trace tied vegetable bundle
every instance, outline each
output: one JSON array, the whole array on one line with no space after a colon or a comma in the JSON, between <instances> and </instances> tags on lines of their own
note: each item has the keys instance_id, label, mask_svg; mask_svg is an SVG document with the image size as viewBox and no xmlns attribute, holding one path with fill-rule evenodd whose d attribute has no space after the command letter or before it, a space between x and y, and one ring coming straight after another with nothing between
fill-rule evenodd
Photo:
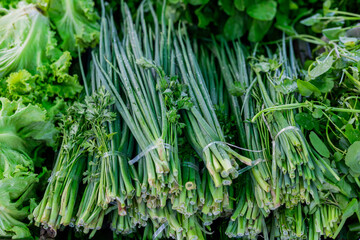
<instances>
[{"instance_id":1,"label":"tied vegetable bundle","mask_svg":"<svg viewBox=\"0 0 360 240\"><path fill-rule=\"evenodd\" d=\"M213 181L213 177L221 174L205 172L199 175L199 164L197 159L182 152L181 147L190 147L186 142L185 137L180 130L185 124L181 122L183 113L187 116L189 109L193 107L193 99L187 96L187 91L194 91L183 87L186 83L180 84L181 77L175 77L177 66L181 66L177 60L172 39L175 35L160 34L159 29L163 32L172 32L171 24L166 27L163 17L160 27L154 17L154 30L147 30L143 15L146 6L153 13L152 6L143 4L138 11L138 20L134 25L126 5L123 6L124 27L121 42L119 39L111 16L106 19L103 14L101 33L101 43L98 51L93 52L93 67L95 71L94 75L106 86L115 98L115 106L124 119L140 148L137 155L128 163L133 164L136 170L132 175L133 181L141 183L141 192L136 191L134 200L127 200L123 209L118 215L114 211L113 215L112 229L120 233L132 233L137 225L147 226L149 220L154 221L166 206L171 208L188 217L195 216L197 212L201 212L207 225L220 216L228 214L233 209L232 192L231 188ZM210 148L218 150L218 158L222 156L228 158L228 164L238 166L233 157L231 162L229 153L251 162L250 160L239 155L222 142L225 146ZM204 149L206 141L211 141L205 129L202 135ZM159 136L153 134L167 130L160 135L165 136L159 143L155 137ZM161 221L169 221L174 218L174 212ZM207 110L216 119L215 112L212 107ZM160 153L165 153L166 159L162 160ZM199 67L194 75L202 74ZM185 230L176 228L182 234L186 234ZM129 44L133 40L137 44ZM202 122L200 115L194 110ZM213 104L208 102L209 108ZM124 223L130 224L126 228ZM191 114L190 118L196 119ZM230 185L230 181L224 185ZM148 118L148 122L143 121ZM180 146L178 140L182 142Z\"/></svg>"},{"instance_id":2,"label":"tied vegetable bundle","mask_svg":"<svg viewBox=\"0 0 360 240\"><path fill-rule=\"evenodd\" d=\"M41 224L56 231L60 226L75 225L75 214L80 198L78 194L83 172L86 176L83 181L88 184L81 202L83 204L87 203L82 212L77 214L78 220L80 225L91 229L98 229L102 224L103 213L101 208L96 208L96 205L92 205L92 201L88 202L90 196L93 201L97 198L105 197L103 192L110 190L100 183L104 175L97 172L92 172L93 168L98 168L100 163L109 159L104 155L107 151L107 142L112 136L106 132L105 124L114 120L114 115L108 109L112 102L110 96L100 89L99 92L85 98L85 103L76 103L68 109L67 114L62 118L61 127L62 142L57 156L54 168L44 195L40 203L35 209L33 213L37 225ZM91 195L87 194L88 188L92 188ZM88 170L84 173L85 168L88 164ZM107 204L104 200L100 204ZM92 194L99 195L94 197ZM91 217L85 215L91 214Z\"/></svg>"},{"instance_id":3,"label":"tied vegetable bundle","mask_svg":"<svg viewBox=\"0 0 360 240\"><path fill-rule=\"evenodd\" d=\"M124 39L120 41L113 21L106 21L103 16L102 29L104 48L100 48L98 55L93 54L96 72L103 83L115 97L117 109L130 129L140 148L136 157L128 163L138 165L138 177L141 184L141 191L144 199L149 205L164 207L168 194L178 191L181 183L179 177L181 173L177 151L178 117L177 108L186 108L189 103L185 92L175 78L170 78L157 63L164 60L159 58L161 49L158 45L154 53L150 52L153 37L144 26L140 32L136 32L128 7L124 5L124 22L123 31ZM159 32L155 32L157 41L159 41ZM105 43L112 39L111 44ZM143 19L140 24L145 25ZM162 90L168 94L162 94ZM142 35L143 42L140 41Z\"/></svg>"}]
</instances>

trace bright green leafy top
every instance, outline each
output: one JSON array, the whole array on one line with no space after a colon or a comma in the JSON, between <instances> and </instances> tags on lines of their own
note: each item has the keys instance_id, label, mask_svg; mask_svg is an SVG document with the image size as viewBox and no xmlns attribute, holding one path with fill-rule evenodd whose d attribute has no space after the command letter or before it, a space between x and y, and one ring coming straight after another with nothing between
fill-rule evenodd
<instances>
[{"instance_id":1,"label":"bright green leafy top","mask_svg":"<svg viewBox=\"0 0 360 240\"><path fill-rule=\"evenodd\" d=\"M99 30L100 26L97 21L98 20L98 16L94 9L94 2L91 0L50 0L47 10L51 20L55 23L58 32L62 40L60 45L62 49L70 51L72 55L76 55L78 51L78 47L83 50L89 47L93 47L99 42Z\"/></svg>"}]
</instances>

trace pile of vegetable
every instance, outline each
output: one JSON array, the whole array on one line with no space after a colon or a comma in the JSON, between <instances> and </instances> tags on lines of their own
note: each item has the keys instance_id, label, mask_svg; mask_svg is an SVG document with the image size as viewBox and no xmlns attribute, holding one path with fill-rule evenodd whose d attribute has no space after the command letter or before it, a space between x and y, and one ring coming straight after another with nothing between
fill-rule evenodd
<instances>
[{"instance_id":1,"label":"pile of vegetable","mask_svg":"<svg viewBox=\"0 0 360 240\"><path fill-rule=\"evenodd\" d=\"M359 101L360 83L359 73L360 15L349 12L356 3L351 1L334 2L262 0L248 1L231 0L207 1L137 1L126 3L122 1L62 0L38 0L16 1L0 0L0 213L0 239L15 239L225 239L229 238L262 239L354 239L360 238L360 105Z\"/></svg>"}]
</instances>

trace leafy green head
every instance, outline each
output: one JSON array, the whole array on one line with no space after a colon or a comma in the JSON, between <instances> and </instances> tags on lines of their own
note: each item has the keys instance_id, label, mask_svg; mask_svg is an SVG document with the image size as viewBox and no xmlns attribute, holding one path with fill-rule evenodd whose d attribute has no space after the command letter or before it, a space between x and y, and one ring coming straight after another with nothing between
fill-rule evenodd
<instances>
[{"instance_id":1,"label":"leafy green head","mask_svg":"<svg viewBox=\"0 0 360 240\"><path fill-rule=\"evenodd\" d=\"M56 130L52 123L46 121L46 112L37 106L31 105L26 106L22 103L21 99L17 101L10 101L5 98L0 98L0 144L1 148L8 148L17 150L22 152L29 153L34 147L38 146L41 142L45 142L49 145L54 144L56 132Z\"/></svg>"},{"instance_id":2,"label":"leafy green head","mask_svg":"<svg viewBox=\"0 0 360 240\"><path fill-rule=\"evenodd\" d=\"M100 34L99 33L100 26L97 21L99 17L98 16L94 9L94 2L91 0L49 0L48 13L51 20L55 24L62 41L60 45L63 49L71 52L71 54L76 56L79 47L81 51L89 47L94 47L98 43Z\"/></svg>"},{"instance_id":3,"label":"leafy green head","mask_svg":"<svg viewBox=\"0 0 360 240\"><path fill-rule=\"evenodd\" d=\"M54 38L54 34L50 28L50 21L36 5L32 4L28 4L21 2L17 8L8 10L6 14L0 18L0 78L4 77L10 73L22 69L27 69L30 73L34 74L40 66L47 64L53 59L57 59L62 52L56 48L56 42Z\"/></svg>"}]
</instances>

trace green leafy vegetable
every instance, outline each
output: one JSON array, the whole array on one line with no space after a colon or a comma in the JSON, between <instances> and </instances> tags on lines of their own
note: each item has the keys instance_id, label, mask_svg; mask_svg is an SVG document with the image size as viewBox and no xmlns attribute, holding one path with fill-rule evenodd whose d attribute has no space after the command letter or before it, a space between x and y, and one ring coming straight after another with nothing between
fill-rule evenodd
<instances>
[{"instance_id":1,"label":"green leafy vegetable","mask_svg":"<svg viewBox=\"0 0 360 240\"><path fill-rule=\"evenodd\" d=\"M23 103L37 104L48 110L53 115L59 111L64 104L64 100L73 99L82 89L78 81L77 75L70 75L69 70L72 59L69 52L62 52L57 47L56 40L53 32L50 27L50 21L43 11L35 4L27 4L22 1L18 8L8 10L4 16L0 17L0 23L3 27L0 30L0 88L4 95L11 100L23 99Z\"/></svg>"},{"instance_id":2,"label":"green leafy vegetable","mask_svg":"<svg viewBox=\"0 0 360 240\"><path fill-rule=\"evenodd\" d=\"M56 131L52 123L46 121L46 116L45 112L37 106L29 105L25 106L21 100L11 102L5 98L0 98L0 194L0 220L2 224L0 226L0 237L21 238L31 238L30 232L23 220L30 214L29 209L29 199L35 196L37 177L34 173L34 162L31 157L34 149L44 143L50 145L54 145Z\"/></svg>"},{"instance_id":3,"label":"green leafy vegetable","mask_svg":"<svg viewBox=\"0 0 360 240\"><path fill-rule=\"evenodd\" d=\"M32 236L28 228L26 223L20 221L25 219L30 214L29 207L27 203L30 198L34 196L34 186L37 181L36 175L31 173L23 173L18 176L11 178L0 179L0 209L1 207L0 218L1 223L0 230L0 238L25 239L30 239Z\"/></svg>"},{"instance_id":4,"label":"green leafy vegetable","mask_svg":"<svg viewBox=\"0 0 360 240\"><path fill-rule=\"evenodd\" d=\"M356 177L360 176L360 141L356 141L358 142L354 142L349 148L347 153L345 157L345 161L346 165L350 168L350 172Z\"/></svg>"},{"instance_id":5,"label":"green leafy vegetable","mask_svg":"<svg viewBox=\"0 0 360 240\"><path fill-rule=\"evenodd\" d=\"M324 157L328 158L330 157L330 153L328 149L321 139L317 136L315 132L312 131L309 136L310 140L311 143L316 151Z\"/></svg>"},{"instance_id":6,"label":"green leafy vegetable","mask_svg":"<svg viewBox=\"0 0 360 240\"><path fill-rule=\"evenodd\" d=\"M263 0L250 4L250 5L246 10L247 14L253 18L257 20L264 21L268 21L273 20L273 19L275 16L277 8L277 2L273 0Z\"/></svg>"},{"instance_id":7,"label":"green leafy vegetable","mask_svg":"<svg viewBox=\"0 0 360 240\"><path fill-rule=\"evenodd\" d=\"M307 97L311 96L314 92L316 94L320 93L319 89L315 86L309 82L298 79L297 82L298 89L300 94Z\"/></svg>"},{"instance_id":8,"label":"green leafy vegetable","mask_svg":"<svg viewBox=\"0 0 360 240\"><path fill-rule=\"evenodd\" d=\"M79 47L82 51L89 47L95 47L99 40L99 28L100 26L97 21L99 17L98 16L94 9L94 2L91 0L76 0L72 1L68 0L49 0L48 8L47 11L52 22L53 21L62 40L60 46L65 50L70 51L72 55L77 55L78 49Z\"/></svg>"},{"instance_id":9,"label":"green leafy vegetable","mask_svg":"<svg viewBox=\"0 0 360 240\"><path fill-rule=\"evenodd\" d=\"M309 76L313 79L327 72L331 67L335 60L334 60L333 56L329 56L324 60L320 61L309 73Z\"/></svg>"},{"instance_id":10,"label":"green leafy vegetable","mask_svg":"<svg viewBox=\"0 0 360 240\"><path fill-rule=\"evenodd\" d=\"M17 8L8 10L6 14L0 17L0 25L2 26L0 29L0 78L7 76L9 73L24 69L28 70L31 74L35 74L41 66L46 65L57 59L61 56L61 51L56 48L56 41L54 37L54 32L51 31L49 19L33 4L24 4Z\"/></svg>"}]
</instances>

